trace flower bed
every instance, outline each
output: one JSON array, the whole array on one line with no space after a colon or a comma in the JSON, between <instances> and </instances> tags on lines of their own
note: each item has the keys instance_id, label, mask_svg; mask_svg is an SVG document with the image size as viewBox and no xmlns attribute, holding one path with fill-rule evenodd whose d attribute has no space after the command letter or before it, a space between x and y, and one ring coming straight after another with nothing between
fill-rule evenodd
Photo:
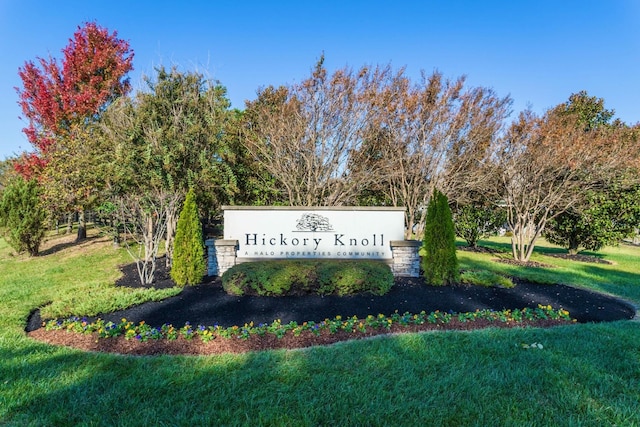
<instances>
[{"instance_id":1,"label":"flower bed","mask_svg":"<svg viewBox=\"0 0 640 427\"><path fill-rule=\"evenodd\" d=\"M528 308L502 311L482 310L467 313L423 312L415 314L370 315L364 318L338 316L319 322L291 322L284 324L278 319L269 324L248 324L230 327L194 325L188 323L181 327L170 325L154 327L142 322L136 325L124 319L118 324L97 319L94 323L77 317L61 320L52 320L44 323L44 327L30 334L36 338L44 341L97 351L110 351L133 354L208 354L226 352L238 352L276 348L294 348L328 344L341 341L391 333L454 329L462 330L486 327L550 326L573 322L568 312L562 309L556 310L549 306L540 305L535 309Z\"/></svg>"}]
</instances>

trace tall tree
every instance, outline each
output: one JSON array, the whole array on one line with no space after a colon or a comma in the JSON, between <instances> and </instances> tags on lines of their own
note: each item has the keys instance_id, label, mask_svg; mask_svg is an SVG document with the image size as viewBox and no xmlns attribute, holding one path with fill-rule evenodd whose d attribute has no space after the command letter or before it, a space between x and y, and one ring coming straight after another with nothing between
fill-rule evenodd
<instances>
[{"instance_id":1,"label":"tall tree","mask_svg":"<svg viewBox=\"0 0 640 427\"><path fill-rule=\"evenodd\" d=\"M373 120L370 125L381 153L378 163L380 173L387 185L387 194L393 206L406 206L406 237L421 235L426 215L426 208L435 188L439 188L454 201L463 202L466 192L483 186L486 182L486 175L482 165L489 160L490 149L509 111L510 99L498 97L492 90L484 88L465 89L463 76L454 81L446 80L439 71L427 76L424 72L421 81L414 86L401 70L377 88L377 93L372 96Z\"/></svg>"},{"instance_id":2,"label":"tall tree","mask_svg":"<svg viewBox=\"0 0 640 427\"><path fill-rule=\"evenodd\" d=\"M258 99L247 104L246 116L248 129L245 141L247 149L260 165L276 179L290 205L299 206L353 204L362 185L376 179L375 174L350 168L349 156L357 151L362 143L368 107L364 96L382 70L369 70L366 66L355 72L347 68L339 69L329 76L322 56L311 72L311 76L300 83L278 88L268 87L259 92Z\"/></svg>"},{"instance_id":3,"label":"tall tree","mask_svg":"<svg viewBox=\"0 0 640 427\"><path fill-rule=\"evenodd\" d=\"M89 22L78 28L66 47L62 51L63 57L60 62L54 58L37 58L36 62L29 61L18 71L23 84L23 89L16 88L27 125L23 130L36 151L22 156L15 166L25 177L40 177L44 169L49 168L50 188L58 190L57 197L71 200L67 208L76 208L82 214L95 187L80 179L61 183L57 178L66 174L67 163L86 154L91 155L92 138L84 138L87 132L86 128L97 121L107 106L130 90L130 83L126 75L132 68L133 54L128 43L94 22ZM78 239L86 238L86 230L81 222L78 232Z\"/></svg>"},{"instance_id":4,"label":"tall tree","mask_svg":"<svg viewBox=\"0 0 640 427\"><path fill-rule=\"evenodd\" d=\"M633 164L633 151L626 153L629 164L620 166L619 173L607 180L604 180L585 193L581 201L549 221L543 232L546 239L566 248L570 254L575 254L581 249L598 250L607 245L616 244L624 238L630 236L640 224L640 205L638 201L640 182ZM624 138L637 145L637 131L614 119L614 111L605 109L603 99L588 95L585 90L571 95L567 101L556 108L557 115L575 115L577 128L589 133L600 128L613 130L619 138Z\"/></svg>"},{"instance_id":5,"label":"tall tree","mask_svg":"<svg viewBox=\"0 0 640 427\"><path fill-rule=\"evenodd\" d=\"M165 244L167 265L171 265L173 242L181 203L190 187L196 189L198 197L214 208L225 202L237 191L235 175L231 166L234 154L227 144L226 134L230 111L225 88L216 81L206 79L201 73L183 72L174 67L170 70L158 66L156 77L144 77L148 90L137 93L133 99L128 99L113 105L106 114L102 129L104 136L116 149L113 177L120 191L132 194L162 195L165 200L161 205L166 222Z\"/></svg>"},{"instance_id":6,"label":"tall tree","mask_svg":"<svg viewBox=\"0 0 640 427\"><path fill-rule=\"evenodd\" d=\"M504 201L507 211L507 222L512 233L512 250L515 260L528 261L537 241L548 221L576 206L583 200L585 193L612 178L624 167L629 144L613 129L597 128L586 131L579 126L580 118L577 114L560 114L557 108L548 111L541 118L528 111L523 112L510 127L501 141L496 154L501 169L501 182L496 199Z\"/></svg>"}]
</instances>

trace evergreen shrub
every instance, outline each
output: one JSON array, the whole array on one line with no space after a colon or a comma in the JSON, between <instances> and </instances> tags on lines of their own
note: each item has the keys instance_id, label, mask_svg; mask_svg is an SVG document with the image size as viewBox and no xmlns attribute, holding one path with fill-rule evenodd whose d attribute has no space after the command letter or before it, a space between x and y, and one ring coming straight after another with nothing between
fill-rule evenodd
<instances>
[{"instance_id":1,"label":"evergreen shrub","mask_svg":"<svg viewBox=\"0 0 640 427\"><path fill-rule=\"evenodd\" d=\"M278 296L307 294L336 295L342 296L359 293L370 293L376 295L382 295L388 292L393 285L393 277L390 267L383 262L367 260L272 260L237 264L225 272L222 277L223 287L227 293L235 295L247 295Z\"/></svg>"},{"instance_id":2,"label":"evergreen shrub","mask_svg":"<svg viewBox=\"0 0 640 427\"><path fill-rule=\"evenodd\" d=\"M207 270L202 232L202 228L198 214L194 191L190 189L186 197L185 202L178 221L174 243L173 261L170 276L178 286L193 285L200 283L205 275Z\"/></svg>"},{"instance_id":3,"label":"evergreen shrub","mask_svg":"<svg viewBox=\"0 0 640 427\"><path fill-rule=\"evenodd\" d=\"M4 235L8 243L19 253L26 251L32 256L36 256L39 252L40 245L45 236L47 213L41 202L39 186L35 180L26 181L22 178L16 178L11 181L4 190L0 199L0 227L4 228Z\"/></svg>"},{"instance_id":4,"label":"evergreen shrub","mask_svg":"<svg viewBox=\"0 0 640 427\"><path fill-rule=\"evenodd\" d=\"M455 231L451 211L449 207L447 197L436 189L428 206L424 232L422 266L426 283L433 285L445 285L459 282L459 266L456 254L455 237Z\"/></svg>"}]
</instances>

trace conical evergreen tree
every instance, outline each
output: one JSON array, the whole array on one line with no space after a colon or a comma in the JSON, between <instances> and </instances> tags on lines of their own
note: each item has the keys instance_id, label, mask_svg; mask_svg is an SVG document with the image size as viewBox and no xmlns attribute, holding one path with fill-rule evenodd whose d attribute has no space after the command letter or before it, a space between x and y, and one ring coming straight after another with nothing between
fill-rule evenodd
<instances>
[{"instance_id":1,"label":"conical evergreen tree","mask_svg":"<svg viewBox=\"0 0 640 427\"><path fill-rule=\"evenodd\" d=\"M40 200L40 188L35 179L27 181L21 177L17 177L8 184L0 196L0 227L4 228L4 236L7 242L19 253L26 251L32 256L36 256L39 251L39 247L46 233L46 223L47 213Z\"/></svg>"},{"instance_id":2,"label":"conical evergreen tree","mask_svg":"<svg viewBox=\"0 0 640 427\"><path fill-rule=\"evenodd\" d=\"M424 234L423 244L425 251L422 261L422 265L426 282L433 285L442 285L455 283L459 281L459 267L456 254L455 237L455 230L447 197L436 189L428 206Z\"/></svg>"},{"instance_id":3,"label":"conical evergreen tree","mask_svg":"<svg viewBox=\"0 0 640 427\"><path fill-rule=\"evenodd\" d=\"M197 284L201 282L206 273L206 264L203 241L201 224L198 215L193 189L190 189L186 197L185 202L178 221L174 244L174 255L172 268L170 274L175 283L180 286Z\"/></svg>"}]
</instances>

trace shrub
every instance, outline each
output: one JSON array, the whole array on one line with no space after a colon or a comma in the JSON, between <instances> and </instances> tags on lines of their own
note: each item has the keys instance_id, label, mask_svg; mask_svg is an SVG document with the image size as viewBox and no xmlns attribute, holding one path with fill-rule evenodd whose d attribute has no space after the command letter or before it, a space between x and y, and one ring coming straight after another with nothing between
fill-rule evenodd
<instances>
[{"instance_id":1,"label":"shrub","mask_svg":"<svg viewBox=\"0 0 640 427\"><path fill-rule=\"evenodd\" d=\"M238 264L225 272L222 277L223 287L227 293L235 295L261 295L272 296L295 295L314 293L325 295L333 294L342 296L356 293L367 292L377 295L382 295L389 291L393 284L393 277L390 267L382 262L365 260L354 261L326 260L276 260L274 261L262 261Z\"/></svg>"},{"instance_id":2,"label":"shrub","mask_svg":"<svg viewBox=\"0 0 640 427\"><path fill-rule=\"evenodd\" d=\"M7 241L18 253L26 251L32 256L38 255L40 245L45 235L47 214L41 202L40 195L40 188L35 180L26 181L22 178L16 178L10 182L3 192L0 201L0 226L5 227L4 233Z\"/></svg>"},{"instance_id":3,"label":"shrub","mask_svg":"<svg viewBox=\"0 0 640 427\"><path fill-rule=\"evenodd\" d=\"M489 287L512 288L516 286L511 279L487 270L477 270L473 271L466 271L461 274L460 277L461 282L465 284L475 285Z\"/></svg>"},{"instance_id":4,"label":"shrub","mask_svg":"<svg viewBox=\"0 0 640 427\"><path fill-rule=\"evenodd\" d=\"M422 265L426 282L433 285L442 285L459 282L459 270L455 244L455 234L451 211L446 196L436 189L427 208L427 213L423 239L424 254L422 261Z\"/></svg>"},{"instance_id":5,"label":"shrub","mask_svg":"<svg viewBox=\"0 0 640 427\"><path fill-rule=\"evenodd\" d=\"M488 205L482 206L467 205L458 207L454 215L455 233L467 242L468 246L473 248L477 247L477 243L480 238L496 234L501 226L506 222L506 214L504 210L493 206Z\"/></svg>"},{"instance_id":6,"label":"shrub","mask_svg":"<svg viewBox=\"0 0 640 427\"><path fill-rule=\"evenodd\" d=\"M206 273L206 266L201 224L198 216L197 207L193 190L191 189L187 194L184 205L179 217L174 244L174 255L172 267L170 274L175 283L180 286L188 284L193 285L201 282Z\"/></svg>"}]
</instances>

